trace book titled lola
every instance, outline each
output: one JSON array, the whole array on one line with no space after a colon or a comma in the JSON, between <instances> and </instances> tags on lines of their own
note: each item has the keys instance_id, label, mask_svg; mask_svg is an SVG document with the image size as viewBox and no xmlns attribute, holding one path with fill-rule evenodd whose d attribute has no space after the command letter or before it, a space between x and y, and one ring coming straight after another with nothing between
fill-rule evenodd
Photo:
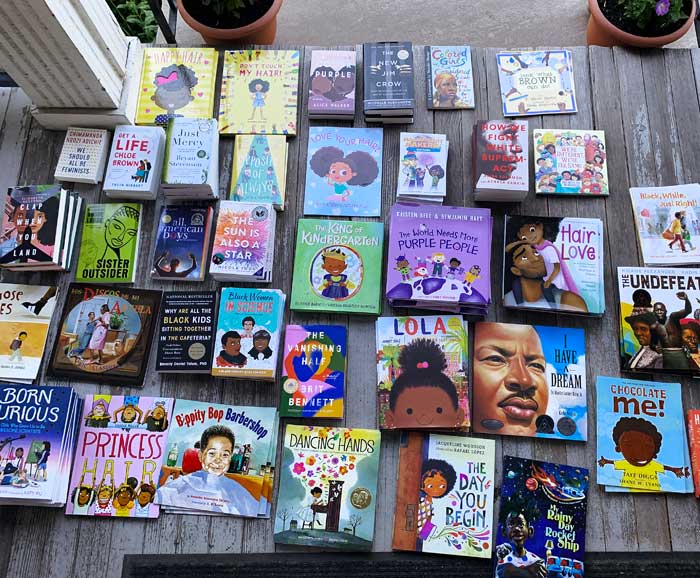
<instances>
[{"instance_id":1,"label":"book titled lola","mask_svg":"<svg viewBox=\"0 0 700 578\"><path fill-rule=\"evenodd\" d=\"M355 109L356 54L354 50L312 50L311 67L308 107L309 116L313 118L335 118L340 119L353 118Z\"/></svg>"},{"instance_id":2,"label":"book titled lola","mask_svg":"<svg viewBox=\"0 0 700 578\"><path fill-rule=\"evenodd\" d=\"M110 133L103 129L70 127L67 132L54 175L56 180L72 182L95 184L100 182L104 174L106 157L109 150Z\"/></svg>"},{"instance_id":3,"label":"book titled lola","mask_svg":"<svg viewBox=\"0 0 700 578\"><path fill-rule=\"evenodd\" d=\"M437 109L465 109L474 108L474 93L471 54L471 48L467 46L425 46L426 76L426 89L428 108Z\"/></svg>"}]
</instances>

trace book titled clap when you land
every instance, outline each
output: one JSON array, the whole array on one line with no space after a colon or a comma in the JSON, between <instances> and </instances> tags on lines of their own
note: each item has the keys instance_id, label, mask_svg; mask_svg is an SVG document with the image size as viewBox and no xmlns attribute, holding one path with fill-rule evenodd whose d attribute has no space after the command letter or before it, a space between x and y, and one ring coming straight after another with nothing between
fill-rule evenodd
<instances>
[{"instance_id":1,"label":"book titled clap when you land","mask_svg":"<svg viewBox=\"0 0 700 578\"><path fill-rule=\"evenodd\" d=\"M311 69L308 102L308 112L310 118L319 119L353 119L355 110L356 64L356 54L354 50L313 50L311 57Z\"/></svg>"},{"instance_id":2,"label":"book titled clap when you land","mask_svg":"<svg viewBox=\"0 0 700 578\"><path fill-rule=\"evenodd\" d=\"M426 76L426 93L427 105L429 109L465 109L474 108L474 93L471 54L471 48L467 46L425 46Z\"/></svg>"},{"instance_id":3,"label":"book titled clap when you land","mask_svg":"<svg viewBox=\"0 0 700 578\"><path fill-rule=\"evenodd\" d=\"M415 105L413 48L411 42L380 42L363 44L364 80L364 101L363 106L366 122L403 123L412 123Z\"/></svg>"}]
</instances>

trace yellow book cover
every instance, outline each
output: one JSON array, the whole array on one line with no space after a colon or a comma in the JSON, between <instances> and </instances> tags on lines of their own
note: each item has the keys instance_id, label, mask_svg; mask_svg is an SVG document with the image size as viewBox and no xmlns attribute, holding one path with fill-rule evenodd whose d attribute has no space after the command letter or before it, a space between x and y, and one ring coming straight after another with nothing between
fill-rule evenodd
<instances>
[{"instance_id":1,"label":"yellow book cover","mask_svg":"<svg viewBox=\"0 0 700 578\"><path fill-rule=\"evenodd\" d=\"M295 50L236 50L225 52L219 116L220 133L225 134L273 134L296 135L299 63L299 52Z\"/></svg>"},{"instance_id":2,"label":"yellow book cover","mask_svg":"<svg viewBox=\"0 0 700 578\"><path fill-rule=\"evenodd\" d=\"M145 48L136 120L136 124L155 125L165 125L170 118L177 117L200 118L213 118L214 95L218 58L217 50L213 48Z\"/></svg>"}]
</instances>

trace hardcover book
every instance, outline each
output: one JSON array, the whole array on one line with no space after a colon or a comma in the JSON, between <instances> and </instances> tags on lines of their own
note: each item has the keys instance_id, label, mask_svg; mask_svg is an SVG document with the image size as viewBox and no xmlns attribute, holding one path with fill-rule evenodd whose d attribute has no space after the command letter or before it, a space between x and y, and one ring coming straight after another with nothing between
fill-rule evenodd
<instances>
[{"instance_id":1,"label":"hardcover book","mask_svg":"<svg viewBox=\"0 0 700 578\"><path fill-rule=\"evenodd\" d=\"M397 198L412 198L416 200L437 198L441 202L446 193L446 178L449 145L445 135L439 134L411 133L401 132L400 137L400 153L401 163L397 183Z\"/></svg>"},{"instance_id":2,"label":"hardcover book","mask_svg":"<svg viewBox=\"0 0 700 578\"><path fill-rule=\"evenodd\" d=\"M205 278L213 215L213 207L202 205L165 205L161 208L156 238L153 264L151 274L153 278L163 280L192 281L201 281Z\"/></svg>"},{"instance_id":3,"label":"hardcover book","mask_svg":"<svg viewBox=\"0 0 700 578\"><path fill-rule=\"evenodd\" d=\"M375 128L310 127L309 132L304 207L304 215L353 216L380 216L381 211L382 156L383 144L383 129Z\"/></svg>"},{"instance_id":4,"label":"hardcover book","mask_svg":"<svg viewBox=\"0 0 700 578\"><path fill-rule=\"evenodd\" d=\"M382 271L381 262L384 228L382 223L375 222L323 220L301 218L298 222L291 300L290 308L294 310L354 313L377 315L381 312L380 297L380 287Z\"/></svg>"},{"instance_id":5,"label":"hardcover book","mask_svg":"<svg viewBox=\"0 0 700 578\"><path fill-rule=\"evenodd\" d=\"M94 128L82 128L70 127L67 131L54 175L55 180L62 181L95 184L100 182L104 174L105 164L110 142L110 133L106 130Z\"/></svg>"},{"instance_id":6,"label":"hardcover book","mask_svg":"<svg viewBox=\"0 0 700 578\"><path fill-rule=\"evenodd\" d=\"M425 46L426 76L426 89L428 109L465 109L474 108L474 92L471 56L471 48L467 46Z\"/></svg>"},{"instance_id":7,"label":"hardcover book","mask_svg":"<svg viewBox=\"0 0 700 578\"><path fill-rule=\"evenodd\" d=\"M475 324L473 368L473 431L479 433L521 436L586 442L587 438L587 422L585 336L583 329L490 322L480 322Z\"/></svg>"},{"instance_id":8,"label":"hardcover book","mask_svg":"<svg viewBox=\"0 0 700 578\"><path fill-rule=\"evenodd\" d=\"M117 289L104 286L71 283L67 291L66 298L59 324L59 331L51 358L48 373L53 376L70 378L82 381L115 383L121 386L128 385L139 386L143 384L153 332L155 319L159 310L162 291L123 288Z\"/></svg>"},{"instance_id":9,"label":"hardcover book","mask_svg":"<svg viewBox=\"0 0 700 578\"><path fill-rule=\"evenodd\" d=\"M506 215L505 222L503 280L503 300L505 308L532 309L599 316L605 313L605 293L603 267L603 224L599 218L539 217L517 215Z\"/></svg>"},{"instance_id":10,"label":"hardcover book","mask_svg":"<svg viewBox=\"0 0 700 578\"><path fill-rule=\"evenodd\" d=\"M284 210L286 191L287 161L287 143L285 135L241 135L236 136L234 144L231 186L229 199L235 201L242 201L254 203L271 203L278 210Z\"/></svg>"},{"instance_id":11,"label":"hardcover book","mask_svg":"<svg viewBox=\"0 0 700 578\"><path fill-rule=\"evenodd\" d=\"M143 65L136 120L137 124L156 124L165 126L171 118L179 117L198 118L209 118L213 115L215 87L218 58L218 51L214 48L165 48L144 47Z\"/></svg>"},{"instance_id":12,"label":"hardcover book","mask_svg":"<svg viewBox=\"0 0 700 578\"><path fill-rule=\"evenodd\" d=\"M286 325L282 369L280 406L280 417L342 419L344 415L345 382L347 358L347 329L342 325Z\"/></svg>"},{"instance_id":13,"label":"hardcover book","mask_svg":"<svg viewBox=\"0 0 700 578\"><path fill-rule=\"evenodd\" d=\"M85 399L77 445L70 483L70 495L66 507L66 514L73 515L104 517L158 518L160 508L154 502L159 471L165 456L165 446L168 428L172 419L173 399L158 397L88 394Z\"/></svg>"},{"instance_id":14,"label":"hardcover book","mask_svg":"<svg viewBox=\"0 0 700 578\"><path fill-rule=\"evenodd\" d=\"M547 576L566 575L583 578L584 569L587 498L589 487L589 471L584 468L508 456L504 456L502 465L503 479L501 490L498 530L496 534L495 559L495 576Z\"/></svg>"},{"instance_id":15,"label":"hardcover book","mask_svg":"<svg viewBox=\"0 0 700 578\"><path fill-rule=\"evenodd\" d=\"M564 129L534 129L533 134L535 165L535 174L536 192L546 194L591 195L609 195L609 190L605 135L604 131Z\"/></svg>"},{"instance_id":16,"label":"hardcover book","mask_svg":"<svg viewBox=\"0 0 700 578\"><path fill-rule=\"evenodd\" d=\"M493 541L493 516L495 452L494 440L415 432L402 432L400 440L397 497L394 519L392 549L490 559Z\"/></svg>"},{"instance_id":17,"label":"hardcover book","mask_svg":"<svg viewBox=\"0 0 700 578\"><path fill-rule=\"evenodd\" d=\"M274 543L340 549L350 551L370 551L372 547L377 499L377 481L380 453L380 434L379 430L290 425L286 426L282 448L281 473L274 531Z\"/></svg>"},{"instance_id":18,"label":"hardcover book","mask_svg":"<svg viewBox=\"0 0 700 578\"><path fill-rule=\"evenodd\" d=\"M629 188L632 202L639 245L644 264L650 266L681 265L697 264L700 260L700 249L697 245L700 241L700 184L692 184L663 187L643 187Z\"/></svg>"},{"instance_id":19,"label":"hardcover book","mask_svg":"<svg viewBox=\"0 0 700 578\"><path fill-rule=\"evenodd\" d=\"M313 50L311 57L311 69L308 102L308 108L309 116L313 118L322 118L353 119L355 110L356 66L356 54L354 50Z\"/></svg>"},{"instance_id":20,"label":"hardcover book","mask_svg":"<svg viewBox=\"0 0 700 578\"><path fill-rule=\"evenodd\" d=\"M687 411L687 420L688 436L691 465L691 471L694 487L694 494L696 498L700 498L700 410L694 409Z\"/></svg>"},{"instance_id":21,"label":"hardcover book","mask_svg":"<svg viewBox=\"0 0 700 578\"><path fill-rule=\"evenodd\" d=\"M156 371L166 373L184 372L191 373L210 373L213 346L212 339L215 327L216 303L216 293L212 291L194 292L166 291L163 296L158 325Z\"/></svg>"},{"instance_id":22,"label":"hardcover book","mask_svg":"<svg viewBox=\"0 0 700 578\"><path fill-rule=\"evenodd\" d=\"M468 348L469 343L467 325L459 315L441 315L437 316L395 317L379 317L376 323L376 348L378 391L378 420L380 429L437 429L467 430L470 424L469 393L467 370Z\"/></svg>"},{"instance_id":23,"label":"hardcover book","mask_svg":"<svg viewBox=\"0 0 700 578\"><path fill-rule=\"evenodd\" d=\"M524 51L500 52L496 54L504 116L517 116L572 113L577 112L575 93L573 67L573 54L570 50L555 49L544 51Z\"/></svg>"},{"instance_id":24,"label":"hardcover book","mask_svg":"<svg viewBox=\"0 0 700 578\"><path fill-rule=\"evenodd\" d=\"M296 135L299 65L299 50L229 50L225 52L219 116L219 129L222 134L271 134Z\"/></svg>"},{"instance_id":25,"label":"hardcover book","mask_svg":"<svg viewBox=\"0 0 700 578\"><path fill-rule=\"evenodd\" d=\"M415 105L413 48L411 42L377 42L363 44L364 90L364 111L366 115L381 115L386 114L394 116L412 115Z\"/></svg>"}]
</instances>

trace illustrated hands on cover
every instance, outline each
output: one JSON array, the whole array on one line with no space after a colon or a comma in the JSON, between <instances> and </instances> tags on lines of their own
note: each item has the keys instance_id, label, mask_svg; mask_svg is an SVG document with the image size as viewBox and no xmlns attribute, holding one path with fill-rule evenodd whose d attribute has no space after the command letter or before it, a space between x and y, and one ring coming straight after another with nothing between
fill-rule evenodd
<instances>
[{"instance_id":1,"label":"illustrated hands on cover","mask_svg":"<svg viewBox=\"0 0 700 578\"><path fill-rule=\"evenodd\" d=\"M320 367L323 360L323 353L319 350L314 350L310 355L307 362L306 352L302 351L300 355L293 356L292 363L296 375L299 380L303 382L308 381L312 376L316 374Z\"/></svg>"}]
</instances>

